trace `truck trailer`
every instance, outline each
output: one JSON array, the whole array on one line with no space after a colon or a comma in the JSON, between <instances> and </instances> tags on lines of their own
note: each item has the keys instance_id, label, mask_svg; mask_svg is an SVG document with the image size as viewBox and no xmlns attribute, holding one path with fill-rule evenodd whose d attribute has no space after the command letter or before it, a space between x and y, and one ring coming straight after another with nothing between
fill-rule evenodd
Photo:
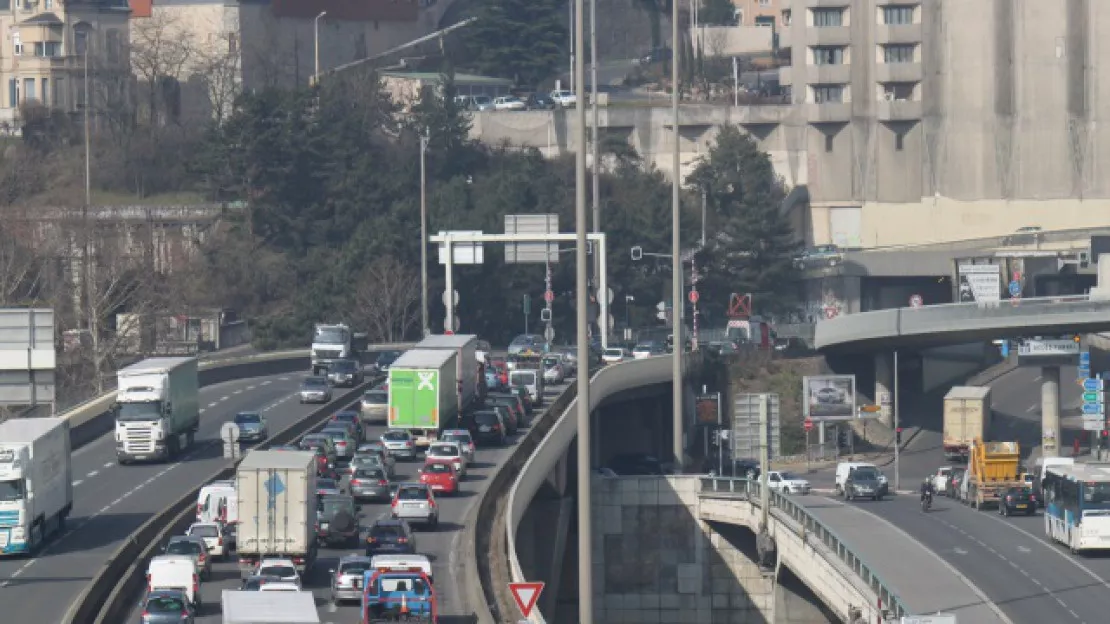
<instances>
[{"instance_id":1,"label":"truck trailer","mask_svg":"<svg viewBox=\"0 0 1110 624\"><path fill-rule=\"evenodd\" d=\"M456 352L456 378L461 382L459 396L459 413L463 412L471 405L478 401L484 400L486 391L484 375L484 366L478 356L480 341L476 335L431 335L416 345L415 349L432 350L450 350Z\"/></svg>"},{"instance_id":2,"label":"truck trailer","mask_svg":"<svg viewBox=\"0 0 1110 624\"><path fill-rule=\"evenodd\" d=\"M1018 441L985 441L978 439L972 442L969 465L958 494L960 501L977 509L997 504L1011 487L1020 487L1026 485L1019 475L1020 447Z\"/></svg>"},{"instance_id":3,"label":"truck trailer","mask_svg":"<svg viewBox=\"0 0 1110 624\"><path fill-rule=\"evenodd\" d=\"M249 577L263 558L289 558L302 574L312 565L316 557L316 523L317 519L316 490L317 458L313 452L300 451L251 450L238 466L236 474L236 491L239 509L236 542L240 571L243 578Z\"/></svg>"},{"instance_id":4,"label":"truck trailer","mask_svg":"<svg viewBox=\"0 0 1110 624\"><path fill-rule=\"evenodd\" d=\"M199 392L197 359L190 357L162 357L143 360L116 372L118 380L116 400L114 406L117 463L125 464L137 461L169 461L193 444L199 425Z\"/></svg>"},{"instance_id":5,"label":"truck trailer","mask_svg":"<svg viewBox=\"0 0 1110 624\"><path fill-rule=\"evenodd\" d=\"M440 350L414 349L408 351L391 364L389 371L388 386L388 427L396 429L407 429L413 434L417 448L426 448L445 429L453 428L458 420L460 384L456 376L458 368L456 351L451 349Z\"/></svg>"},{"instance_id":6,"label":"truck trailer","mask_svg":"<svg viewBox=\"0 0 1110 624\"><path fill-rule=\"evenodd\" d=\"M946 460L968 462L972 445L976 439L983 439L987 437L992 416L991 389L987 387L965 386L955 386L950 389L943 400L943 447Z\"/></svg>"},{"instance_id":7,"label":"truck trailer","mask_svg":"<svg viewBox=\"0 0 1110 624\"><path fill-rule=\"evenodd\" d=\"M58 418L25 418L8 420L0 423L0 555L27 555L52 536L62 533L73 503L73 496L70 434L68 421Z\"/></svg>"},{"instance_id":8,"label":"truck trailer","mask_svg":"<svg viewBox=\"0 0 1110 624\"><path fill-rule=\"evenodd\" d=\"M270 592L223 590L221 600L222 624L320 624L320 620L315 604L312 593L308 591L286 592Z\"/></svg>"}]
</instances>

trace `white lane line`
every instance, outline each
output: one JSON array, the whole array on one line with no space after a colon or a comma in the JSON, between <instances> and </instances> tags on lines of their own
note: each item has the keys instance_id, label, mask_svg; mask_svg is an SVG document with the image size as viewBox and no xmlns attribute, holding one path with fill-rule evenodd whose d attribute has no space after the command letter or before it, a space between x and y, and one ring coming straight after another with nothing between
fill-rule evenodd
<instances>
[{"instance_id":1,"label":"white lane line","mask_svg":"<svg viewBox=\"0 0 1110 624\"><path fill-rule=\"evenodd\" d=\"M246 388L247 391L253 391L258 386L254 385L251 385Z\"/></svg>"},{"instance_id":2,"label":"white lane line","mask_svg":"<svg viewBox=\"0 0 1110 624\"><path fill-rule=\"evenodd\" d=\"M76 487L83 483L83 480L76 480L72 482L72 487Z\"/></svg>"},{"instance_id":3,"label":"white lane line","mask_svg":"<svg viewBox=\"0 0 1110 624\"><path fill-rule=\"evenodd\" d=\"M228 396L224 396L219 399L220 402L224 402L228 400L229 400L229 398Z\"/></svg>"},{"instance_id":4,"label":"white lane line","mask_svg":"<svg viewBox=\"0 0 1110 624\"><path fill-rule=\"evenodd\" d=\"M94 477L99 474L99 470L92 470L94 471L90 471L87 475L88 479Z\"/></svg>"},{"instance_id":5,"label":"white lane line","mask_svg":"<svg viewBox=\"0 0 1110 624\"><path fill-rule=\"evenodd\" d=\"M286 376L283 376L278 379L281 381L286 381L290 380L290 378Z\"/></svg>"},{"instance_id":6,"label":"white lane line","mask_svg":"<svg viewBox=\"0 0 1110 624\"><path fill-rule=\"evenodd\" d=\"M104 468L109 468L115 465L114 462L105 462L103 465Z\"/></svg>"},{"instance_id":7,"label":"white lane line","mask_svg":"<svg viewBox=\"0 0 1110 624\"><path fill-rule=\"evenodd\" d=\"M1035 411L1039 408L1039 404L1034 404L1029 406L1026 410L1027 413L1031 413Z\"/></svg>"},{"instance_id":8,"label":"white lane line","mask_svg":"<svg viewBox=\"0 0 1110 624\"><path fill-rule=\"evenodd\" d=\"M199 413L204 414L207 408L200 408L199 411Z\"/></svg>"},{"instance_id":9,"label":"white lane line","mask_svg":"<svg viewBox=\"0 0 1110 624\"><path fill-rule=\"evenodd\" d=\"M993 514L986 514L987 517L1016 531L1055 554L1082 571L1107 589L1110 589L1110 582L1101 577L1088 567L1062 551L1057 549L1054 543L1050 543L1044 540L1015 524L1004 520L1000 517Z\"/></svg>"},{"instance_id":10,"label":"white lane line","mask_svg":"<svg viewBox=\"0 0 1110 624\"><path fill-rule=\"evenodd\" d=\"M212 403L208 404L207 408L215 408L217 405L216 401Z\"/></svg>"},{"instance_id":11,"label":"white lane line","mask_svg":"<svg viewBox=\"0 0 1110 624\"><path fill-rule=\"evenodd\" d=\"M238 395L242 393L244 391L241 389L233 391L233 395Z\"/></svg>"},{"instance_id":12,"label":"white lane line","mask_svg":"<svg viewBox=\"0 0 1110 624\"><path fill-rule=\"evenodd\" d=\"M258 385L268 385L272 383L272 380L264 380ZM288 378L282 378L282 380L288 380Z\"/></svg>"}]
</instances>

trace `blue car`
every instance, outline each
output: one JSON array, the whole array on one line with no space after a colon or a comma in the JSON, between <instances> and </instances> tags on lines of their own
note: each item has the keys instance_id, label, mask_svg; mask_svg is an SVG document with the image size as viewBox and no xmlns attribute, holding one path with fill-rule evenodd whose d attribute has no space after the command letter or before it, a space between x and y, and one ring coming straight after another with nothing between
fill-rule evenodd
<instances>
[{"instance_id":1,"label":"blue car","mask_svg":"<svg viewBox=\"0 0 1110 624\"><path fill-rule=\"evenodd\" d=\"M485 371L485 382L488 390L497 390L502 387L501 383L500 374L494 369Z\"/></svg>"}]
</instances>

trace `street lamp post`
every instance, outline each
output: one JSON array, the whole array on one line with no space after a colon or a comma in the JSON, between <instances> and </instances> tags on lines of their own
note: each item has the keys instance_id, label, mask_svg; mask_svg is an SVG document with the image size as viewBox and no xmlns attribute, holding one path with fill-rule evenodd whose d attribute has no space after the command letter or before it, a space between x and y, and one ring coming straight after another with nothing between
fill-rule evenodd
<instances>
[{"instance_id":1,"label":"street lamp post","mask_svg":"<svg viewBox=\"0 0 1110 624\"><path fill-rule=\"evenodd\" d=\"M91 204L91 135L89 78L89 63L88 52L90 44L90 39L86 32L83 56L84 66L83 70L84 76L83 82L84 104L83 118L84 130L85 174L85 205L86 211Z\"/></svg>"},{"instance_id":2,"label":"street lamp post","mask_svg":"<svg viewBox=\"0 0 1110 624\"><path fill-rule=\"evenodd\" d=\"M314 85L318 84L320 71L319 33L320 20L327 15L327 11L322 11L314 18L314 66L313 83Z\"/></svg>"},{"instance_id":3,"label":"street lamp post","mask_svg":"<svg viewBox=\"0 0 1110 624\"><path fill-rule=\"evenodd\" d=\"M630 312L631 303L635 302L634 296L630 295L625 295L625 319L626 323L625 325L627 334L626 339L627 340L631 339Z\"/></svg>"},{"instance_id":4,"label":"street lamp post","mask_svg":"<svg viewBox=\"0 0 1110 624\"><path fill-rule=\"evenodd\" d=\"M425 132L420 138L420 193L421 253L421 306L422 336L430 336L428 289L427 254L427 246L428 242L427 231L426 163L426 154L430 136Z\"/></svg>"},{"instance_id":5,"label":"street lamp post","mask_svg":"<svg viewBox=\"0 0 1110 624\"><path fill-rule=\"evenodd\" d=\"M681 178L679 100L680 75L679 68L680 29L679 24L679 2L672 0L672 58L671 62L672 86L672 119L673 129L672 164L672 267L674 278L672 282L672 298L674 302L675 321L673 325L672 400L672 443L675 473L680 475L683 470L684 451L683 428L683 399L682 360L684 353L684 345L682 319L682 289L681 280L682 270L680 224L680 194Z\"/></svg>"}]
</instances>

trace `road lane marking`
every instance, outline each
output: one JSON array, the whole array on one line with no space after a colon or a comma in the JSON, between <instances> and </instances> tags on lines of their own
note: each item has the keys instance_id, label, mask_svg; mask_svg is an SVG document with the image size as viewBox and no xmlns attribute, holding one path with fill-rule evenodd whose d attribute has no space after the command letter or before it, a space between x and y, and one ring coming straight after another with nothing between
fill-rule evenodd
<instances>
[{"instance_id":1,"label":"road lane marking","mask_svg":"<svg viewBox=\"0 0 1110 624\"><path fill-rule=\"evenodd\" d=\"M1029 406L1026 410L1027 413L1031 413L1038 409L1039 405L1038 404L1034 404Z\"/></svg>"},{"instance_id":2,"label":"road lane marking","mask_svg":"<svg viewBox=\"0 0 1110 624\"><path fill-rule=\"evenodd\" d=\"M99 474L99 470L92 470L94 471L90 471L87 475L88 479L94 477Z\"/></svg>"},{"instance_id":3,"label":"road lane marking","mask_svg":"<svg viewBox=\"0 0 1110 624\"><path fill-rule=\"evenodd\" d=\"M83 483L83 480L76 480L72 482L72 487L76 487Z\"/></svg>"},{"instance_id":4,"label":"road lane marking","mask_svg":"<svg viewBox=\"0 0 1110 624\"><path fill-rule=\"evenodd\" d=\"M115 465L114 462L105 462L103 465L104 468L108 468L113 466Z\"/></svg>"},{"instance_id":5,"label":"road lane marking","mask_svg":"<svg viewBox=\"0 0 1110 624\"><path fill-rule=\"evenodd\" d=\"M216 401L212 403L208 404L207 408L215 408L217 405Z\"/></svg>"},{"instance_id":6,"label":"road lane marking","mask_svg":"<svg viewBox=\"0 0 1110 624\"><path fill-rule=\"evenodd\" d=\"M1000 517L990 514L986 514L987 517L1018 532L1032 540L1036 543L1047 548L1046 549L1059 556L1097 581L1107 589L1110 589L1110 583L1101 577L1088 567L1057 548L1054 541L1050 542L1040 538L1028 531L1013 523L1004 520Z\"/></svg>"},{"instance_id":7,"label":"road lane marking","mask_svg":"<svg viewBox=\"0 0 1110 624\"><path fill-rule=\"evenodd\" d=\"M241 389L237 390L236 389L233 393L234 395L238 395L242 393L244 391Z\"/></svg>"},{"instance_id":8,"label":"road lane marking","mask_svg":"<svg viewBox=\"0 0 1110 624\"><path fill-rule=\"evenodd\" d=\"M260 383L260 385L268 385L272 383L272 381L270 380L265 380ZM288 378L282 378L282 380L288 380Z\"/></svg>"},{"instance_id":9,"label":"road lane marking","mask_svg":"<svg viewBox=\"0 0 1110 624\"><path fill-rule=\"evenodd\" d=\"M229 398L228 396L224 396L219 399L220 402L224 402L228 400L229 400Z\"/></svg>"}]
</instances>

